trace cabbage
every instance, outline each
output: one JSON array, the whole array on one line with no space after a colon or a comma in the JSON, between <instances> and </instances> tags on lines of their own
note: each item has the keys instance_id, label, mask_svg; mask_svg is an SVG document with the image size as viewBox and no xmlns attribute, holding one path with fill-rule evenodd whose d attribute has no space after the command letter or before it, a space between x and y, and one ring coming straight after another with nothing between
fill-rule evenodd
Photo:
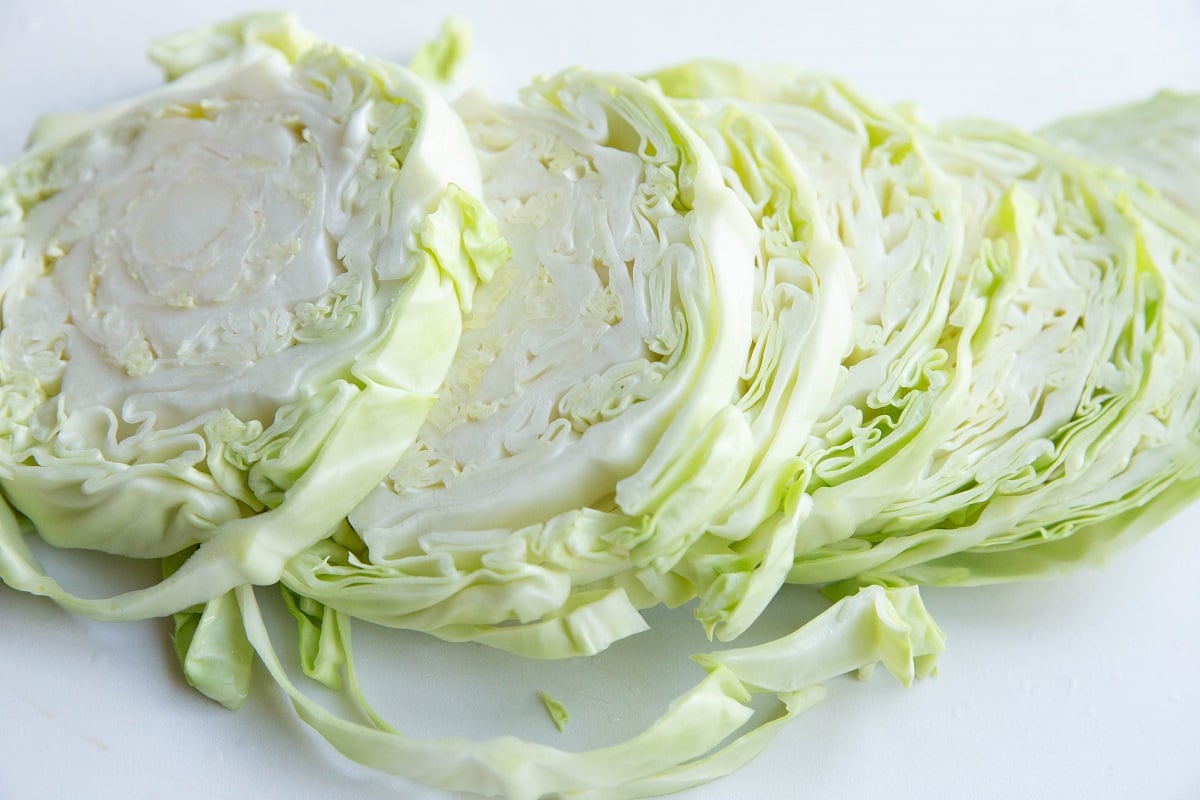
<instances>
[{"instance_id":1,"label":"cabbage","mask_svg":"<svg viewBox=\"0 0 1200 800\"><path fill-rule=\"evenodd\" d=\"M678 558L717 507L736 490L749 457L747 428L732 404L750 337L750 282L744 279L754 237L751 218L727 189L709 152L653 91L629 78L572 71L530 86L520 107L497 106L479 97L460 105L482 167L484 196L514 254L510 265L475 297L460 347L422 431L384 483L349 515L348 547L330 542L292 561L284 581L295 591L356 617L546 658L594 653L618 638L646 629L636 609L659 602L640 585L605 585L612 578Z\"/></svg>"},{"instance_id":2,"label":"cabbage","mask_svg":"<svg viewBox=\"0 0 1200 800\"><path fill-rule=\"evenodd\" d=\"M511 104L468 93L451 107L422 81L447 82L466 48L466 29L453 22L403 70L317 41L286 17L263 14L166 39L151 48L171 80L162 90L103 111L40 122L30 153L0 175L0 490L0 578L102 620L175 614L175 646L188 681L226 706L245 699L255 653L307 722L351 759L439 787L512 797L643 797L679 790L727 773L755 756L782 724L821 699L823 681L882 663L903 684L929 672L944 643L914 585L958 585L1037 577L1104 556L1193 500L1200 488L1200 251L1192 97L1177 95L1056 124L1036 136L987 120L929 124L911 108L885 106L826 76L694 61L640 79L574 69L534 82ZM391 727L369 704L354 673L352 618L546 659L588 656L647 628L642 609L691 603L705 632L727 642L743 635L786 582L821 585L834 605L775 641L695 655L707 676L632 740L577 754L516 739L415 739ZM29 530L52 545L163 560L162 583L106 600L76 598L42 572L23 537ZM297 629L300 670L347 699L355 720L312 700L279 658L253 586L277 583ZM555 725L566 722L565 704L540 694Z\"/></svg>"},{"instance_id":3,"label":"cabbage","mask_svg":"<svg viewBox=\"0 0 1200 800\"><path fill-rule=\"evenodd\" d=\"M853 301L854 336L839 385L800 456L810 470L811 509L801 523L788 580L804 584L846 580L841 592L865 582L969 583L1034 575L1062 567L1067 547L1040 565L1028 547L1083 533L1070 558L1095 557L1108 550L1081 542L1123 538L1121 515L1145 511L1153 498L1197 469L1196 385L1183 364L1196 347L1191 231L1196 224L1175 210L1168 229L1152 220L1172 207L1144 187L1120 181L1040 140L994 122L964 122L931 127L910 112L881 108L833 80L779 70L767 72L702 62L666 70L653 77L671 95L763 115L791 147L801 167L819 181L830 227L839 231L864 288ZM989 567L983 554L1025 549L1022 572ZM1190 494L1177 490L1163 500L1174 509ZM1098 521L1105 533L1094 536L1087 528Z\"/></svg>"},{"instance_id":4,"label":"cabbage","mask_svg":"<svg viewBox=\"0 0 1200 800\"><path fill-rule=\"evenodd\" d=\"M1129 197L1136 187L1111 185L1095 169L1033 139L995 125L951 125L938 132L952 146L935 150L935 157L987 194L978 201L988 222L977 260L994 296L983 327L987 337L974 344L969 406L906 499L887 507L858 535L874 542L872 549L845 558L845 577L878 571L928 583L970 583L982 580L943 558L956 553L1006 551L1086 533L1093 522L1107 526L1126 511L1142 509L1176 480L1195 473L1197 465L1197 381L1186 365L1197 349L1192 278L1196 273L1195 250L1179 237L1154 244L1154 224ZM989 188L980 183L984 157L993 171ZM1025 567L1029 577L1045 569L1033 563Z\"/></svg>"},{"instance_id":5,"label":"cabbage","mask_svg":"<svg viewBox=\"0 0 1200 800\"><path fill-rule=\"evenodd\" d=\"M104 620L163 616L215 598L240 584L276 582L289 558L326 536L390 469L414 438L449 365L474 288L504 260L506 248L478 200L478 168L461 124L443 100L406 71L317 41L284 16L255 16L160 41L150 51L172 79L162 90L101 111L47 120L38 127L28 154L0 175L0 268L4 323L0 338L0 484L8 501L49 544L145 559L196 551L159 584L110 599L77 599L43 573L10 520L0 540L0 574L7 583Z\"/></svg>"},{"instance_id":6,"label":"cabbage","mask_svg":"<svg viewBox=\"0 0 1200 800\"><path fill-rule=\"evenodd\" d=\"M737 612L754 585L763 597L745 608L759 608L794 568L794 558L829 542L841 542L913 479L911 465L937 445L943 435L942 418L929 413L933 403L960 404L963 380L941 343L956 322L950 313L954 276L962 246L963 226L954 185L925 155L908 120L892 109L876 104L836 81L775 71L761 73L719 63L697 62L658 72L651 78L673 97L685 99L698 123L724 136L730 115L759 120L757 128L770 130L792 169L789 185L802 186L795 175L806 176L816 189L808 213L813 231L832 230L853 269L849 290L821 295L820 315L812 320L818 339L834 336L834 344L821 355L837 359L814 378L810 363L798 362L791 380L802 383L807 425L798 436L775 442L769 430L762 433L763 444L785 453L795 476L785 494L774 498L777 507L799 509L778 530L788 538L786 549L763 559L753 536L747 538L714 529L732 541L723 547L718 536L692 554L687 565L692 581L709 584L697 612L708 626L725 625L723 636L735 635L756 615ZM805 290L807 278L784 273L779 282L793 292ZM756 175L768 172L755 164Z\"/></svg>"}]
</instances>

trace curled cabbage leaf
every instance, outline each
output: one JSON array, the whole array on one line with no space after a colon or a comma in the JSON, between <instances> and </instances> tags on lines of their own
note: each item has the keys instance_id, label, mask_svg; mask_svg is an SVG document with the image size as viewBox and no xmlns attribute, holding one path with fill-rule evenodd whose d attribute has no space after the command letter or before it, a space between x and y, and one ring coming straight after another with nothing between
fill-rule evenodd
<instances>
[{"instance_id":1,"label":"curled cabbage leaf","mask_svg":"<svg viewBox=\"0 0 1200 800\"><path fill-rule=\"evenodd\" d=\"M12 523L0 542L0 574L12 586L50 596L69 608L107 620L162 616L214 598L240 584L276 582L290 556L326 537L391 468L417 433L459 341L462 308L508 252L477 197L479 171L463 127L450 108L418 78L399 68L317 41L284 16L263 14L158 41L150 52L173 79L157 92L93 113L50 119L39 126L27 155L0 174L0 287L3 291L0 367L0 482L6 498L49 544L143 558L196 551L160 584L101 601L74 597L43 573Z\"/></svg>"},{"instance_id":2,"label":"curled cabbage leaf","mask_svg":"<svg viewBox=\"0 0 1200 800\"><path fill-rule=\"evenodd\" d=\"M296 685L275 651L251 586L236 589L248 637L274 679L288 694L298 715L346 756L382 772L409 777L438 788L516 800L563 797L597 800L631 800L676 792L733 772L760 753L780 727L821 700L826 694L824 683L843 674L871 670L880 663L903 685L928 674L945 638L926 610L914 586L886 590L875 585L839 602L786 636L765 644L694 656L708 674L692 688L676 698L661 717L629 740L593 750L569 751L508 736L476 741L459 737L415 738L391 727L368 706L348 669L348 687L365 720L358 721L335 714ZM761 722L751 701L761 695L774 695L771 718Z\"/></svg>"}]
</instances>

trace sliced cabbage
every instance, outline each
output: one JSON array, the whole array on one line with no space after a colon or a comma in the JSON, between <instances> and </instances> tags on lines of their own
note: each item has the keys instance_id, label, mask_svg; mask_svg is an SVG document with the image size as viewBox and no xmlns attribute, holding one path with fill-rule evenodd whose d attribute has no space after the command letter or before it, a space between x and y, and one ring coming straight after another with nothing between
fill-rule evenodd
<instances>
[{"instance_id":1,"label":"sliced cabbage","mask_svg":"<svg viewBox=\"0 0 1200 800\"><path fill-rule=\"evenodd\" d=\"M416 443L392 471L387 482L352 512L342 545L330 541L290 562L284 581L295 591L362 619L478 641L540 658L587 654L646 626L635 610L663 599L645 586L606 583L615 575L655 571L653 565L678 559L708 520L737 490L750 459L747 424L733 404L749 345L754 226L702 142L653 90L630 78L570 71L525 90L521 106L497 106L477 97L461 104L483 170L485 198L514 254L509 268L478 293L457 355Z\"/></svg>"},{"instance_id":2,"label":"sliced cabbage","mask_svg":"<svg viewBox=\"0 0 1200 800\"><path fill-rule=\"evenodd\" d=\"M909 111L881 108L834 81L781 70L757 71L721 64L695 62L653 76L671 95L763 115L791 147L801 169L814 177L831 228L838 231L864 287L853 303L854 332L841 383L799 456L808 472L811 508L800 521L790 581L807 583L915 580L950 582L947 563L921 571L917 565L963 551L1062 538L1082 527L1142 506L1177 478L1190 476L1197 458L1195 388L1180 360L1194 352L1195 328L1187 237L1171 230L1152 252L1145 203L1170 205L1132 184L1113 187L1115 179L1037 139L995 123L955 123L932 129ZM1176 228L1196 228L1175 213ZM955 569L954 583L971 579Z\"/></svg>"},{"instance_id":3,"label":"sliced cabbage","mask_svg":"<svg viewBox=\"0 0 1200 800\"><path fill-rule=\"evenodd\" d=\"M1044 352L1046 398L1069 387L1065 376L1075 375L1084 387L1073 415L1054 432L1038 437L1036 424L1010 436L1006 449L1042 447L1041 462L998 483L999 511L975 512L964 502L962 514L921 533L921 560L901 558L887 566L894 578L941 584L970 584L1035 577L1060 572L1079 562L1097 562L1145 533L1200 495L1200 377L1192 367L1200 351L1200 226L1195 217L1152 188L1125 175L1074 164L1084 176L1074 182L1091 193L1085 207L1106 224L1106 238L1119 249L1115 257L1102 258L1076 275L1074 297L1063 288L1056 305L1065 306L1088 286L1094 287L1075 324L1074 338L1100 338L1104 349L1094 355L1078 356L1079 343L1070 343L1062 356ZM1058 219L1055 237L1077 231ZM943 540L957 536L952 556ZM1093 258L1104 253L1093 240ZM964 551L960 544L974 540L976 545Z\"/></svg>"},{"instance_id":4,"label":"sliced cabbage","mask_svg":"<svg viewBox=\"0 0 1200 800\"><path fill-rule=\"evenodd\" d=\"M838 546L917 479L917 469L944 440L953 411L964 406L968 371L962 369L965 346L953 343L978 325L978 311L956 311L955 285L962 265L965 225L960 191L951 178L933 163L919 140L921 126L900 112L869 100L838 81L781 70L756 70L720 63L694 62L657 73L652 77L668 94L713 109L727 108L764 119L787 148L796 170L814 185L820 219L836 236L853 266L856 286L848 314L835 307L831 319L844 312L849 340L835 353L839 361L832 391L812 393L820 403L807 437L790 443L798 479L790 502L807 510L793 522L792 555L799 556L828 545ZM728 553L698 548L688 563L695 574L716 576L701 609L715 618L739 603L744 580L725 577L738 574L736 546ZM760 570L761 559L749 558L741 569Z\"/></svg>"},{"instance_id":5,"label":"sliced cabbage","mask_svg":"<svg viewBox=\"0 0 1200 800\"><path fill-rule=\"evenodd\" d=\"M1186 365L1197 349L1193 293L1187 275L1196 275L1195 251L1177 236L1152 245L1153 225L1123 190L1138 191L1136 186L1115 187L1095 169L1035 139L993 123L962 123L942 127L927 145L936 162L960 179L967 206L980 209L968 231L968 252L976 252L969 274L989 302L972 343L967 405L904 498L895 500L855 532L855 546L824 549L800 556L791 577L800 580L919 580L926 583L967 583L983 581L946 561L923 565L964 551L991 552L1069 537L1095 523L1116 531L1122 513L1142 508L1177 479L1194 473L1197 463L1198 381ZM1040 568L1028 561L1023 578L1037 575ZM1041 570L1054 571L1062 565L1051 559Z\"/></svg>"},{"instance_id":6,"label":"sliced cabbage","mask_svg":"<svg viewBox=\"0 0 1200 800\"><path fill-rule=\"evenodd\" d=\"M172 81L163 90L100 112L51 118L39 125L31 152L0 176L0 579L104 620L175 614L175 646L189 682L229 707L246 697L255 652L307 722L351 759L439 787L516 797L636 798L673 792L733 771L758 753L781 724L821 698L820 682L882 662L903 683L928 672L944 641L911 583L953 585L1034 577L1108 554L1200 493L1200 203L1194 98L1178 95L1050 126L1041 139L991 122L928 123L825 77L696 61L639 79L575 70L533 83L512 106L469 95L453 111L414 74L319 42L282 15L257 15L168 39L151 48ZM390 727L368 704L353 671L351 617L550 659L592 654L647 627L640 609L691 602L708 634L733 640L751 626L784 582L826 584L834 607L774 642L695 656L709 675L638 737L577 754L519 740L413 739ZM22 534L28 527L52 545L163 560L163 583L103 601L74 597L41 570ZM345 720L307 697L277 657L252 586L278 582L298 633L300 671L347 697L362 720ZM461 59L466 30L454 22L414 59L414 72L443 83ZM774 717L754 719L753 694L775 695ZM566 710L542 695L556 723Z\"/></svg>"},{"instance_id":7,"label":"sliced cabbage","mask_svg":"<svg viewBox=\"0 0 1200 800\"><path fill-rule=\"evenodd\" d=\"M173 79L158 92L100 111L41 123L27 155L0 174L0 288L3 292L0 350L0 482L5 496L49 544L143 558L196 551L160 584L101 601L74 597L42 572L14 524L6 524L0 543L0 575L9 585L53 598L68 608L106 620L163 616L218 597L239 584L276 582L289 558L327 536L388 472L416 435L458 344L463 306L506 256L506 247L479 201L478 167L460 120L434 92L407 71L315 40L285 16L263 14L162 40L150 52Z\"/></svg>"},{"instance_id":8,"label":"sliced cabbage","mask_svg":"<svg viewBox=\"0 0 1200 800\"><path fill-rule=\"evenodd\" d=\"M728 103L696 103L678 105L690 124L701 134L723 168L726 181L753 216L760 235L755 261L751 344L742 373L736 404L749 429L753 448L749 471L736 492L704 527L705 539L699 539L671 571L687 579L684 587L702 598L696 613L709 632L730 640L755 620L782 584L791 564L796 536L810 507L803 493L809 474L796 455L812 434L813 426L835 388L851 339L852 309L859 283L845 249L832 233L808 176L769 121L760 115ZM679 601L685 597L680 589L662 599Z\"/></svg>"}]
</instances>

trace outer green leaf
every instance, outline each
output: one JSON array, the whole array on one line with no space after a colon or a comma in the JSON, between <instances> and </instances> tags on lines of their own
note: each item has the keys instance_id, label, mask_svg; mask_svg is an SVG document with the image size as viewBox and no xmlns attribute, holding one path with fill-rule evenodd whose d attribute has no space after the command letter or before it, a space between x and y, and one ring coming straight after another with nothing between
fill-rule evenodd
<instances>
[{"instance_id":1,"label":"outer green leaf","mask_svg":"<svg viewBox=\"0 0 1200 800\"><path fill-rule=\"evenodd\" d=\"M408 66L413 73L442 84L450 82L468 54L470 47L471 31L467 21L455 16L447 18L438 36L420 47Z\"/></svg>"}]
</instances>

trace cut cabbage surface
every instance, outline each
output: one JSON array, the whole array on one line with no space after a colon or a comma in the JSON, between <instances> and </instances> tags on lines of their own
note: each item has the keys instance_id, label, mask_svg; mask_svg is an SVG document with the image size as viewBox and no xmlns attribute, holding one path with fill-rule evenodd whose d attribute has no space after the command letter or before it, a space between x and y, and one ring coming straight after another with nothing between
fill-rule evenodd
<instances>
[{"instance_id":1,"label":"cut cabbage surface","mask_svg":"<svg viewBox=\"0 0 1200 800\"><path fill-rule=\"evenodd\" d=\"M461 122L435 92L405 70L318 42L287 17L265 14L156 42L150 52L173 79L158 92L99 112L48 119L39 126L28 154L0 175L0 268L3 308L0 354L3 400L0 477L6 497L48 543L139 558L169 556L198 545L196 553L159 585L108 600L75 599L42 573L12 525L6 527L0 564L5 581L100 618L127 619L169 614L245 583L274 583L289 558L327 535L391 468L418 431L458 343L463 308L508 252L478 201L479 171Z\"/></svg>"}]
</instances>

